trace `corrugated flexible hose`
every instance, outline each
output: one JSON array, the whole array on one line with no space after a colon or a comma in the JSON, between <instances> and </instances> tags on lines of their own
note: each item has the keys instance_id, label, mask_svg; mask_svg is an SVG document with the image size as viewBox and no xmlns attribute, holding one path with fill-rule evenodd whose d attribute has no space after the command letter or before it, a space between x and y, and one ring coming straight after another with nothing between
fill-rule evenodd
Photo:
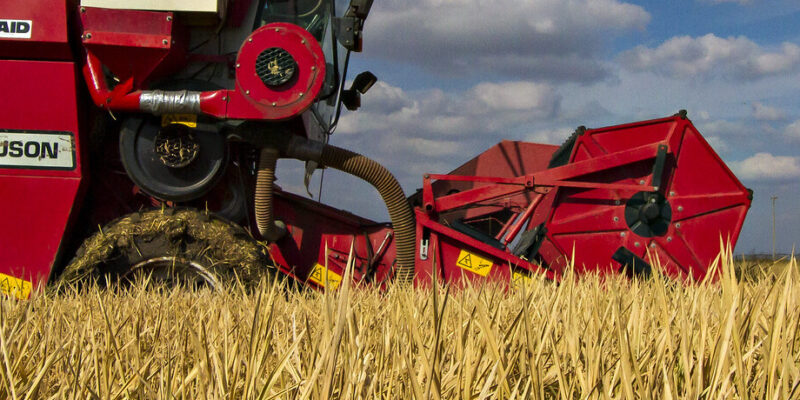
<instances>
[{"instance_id":1,"label":"corrugated flexible hose","mask_svg":"<svg viewBox=\"0 0 800 400\"><path fill-rule=\"evenodd\" d=\"M395 268L394 277L397 282L410 283L414 280L415 244L415 220L413 212L400 185L391 173L379 163L355 152L329 145L324 145L317 161L322 165L337 169L363 179L375 187L386 204L395 234L397 258ZM277 233L280 234L279 228L275 228L272 200L275 167L278 156L278 150L273 148L264 148L261 153L256 187L255 206L257 225L263 236L269 240ZM317 157L308 157L307 153L295 152L287 148L282 149L288 156L306 161Z\"/></svg>"},{"instance_id":2,"label":"corrugated flexible hose","mask_svg":"<svg viewBox=\"0 0 800 400\"><path fill-rule=\"evenodd\" d=\"M261 235L270 242L274 242L282 236L285 231L276 226L274 219L273 200L272 202L275 177L275 172L277 161L279 157L279 151L274 148L263 148L260 154L255 193L255 202L254 206L255 210L256 224Z\"/></svg>"}]
</instances>

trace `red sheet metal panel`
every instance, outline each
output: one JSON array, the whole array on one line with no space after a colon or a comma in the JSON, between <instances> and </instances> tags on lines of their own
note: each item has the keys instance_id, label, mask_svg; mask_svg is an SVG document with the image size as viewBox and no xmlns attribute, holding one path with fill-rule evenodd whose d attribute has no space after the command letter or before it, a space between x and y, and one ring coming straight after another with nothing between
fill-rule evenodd
<instances>
[{"instance_id":1,"label":"red sheet metal panel","mask_svg":"<svg viewBox=\"0 0 800 400\"><path fill-rule=\"evenodd\" d=\"M131 81L133 88L140 89L151 80L177 70L185 61L186 32L176 22L172 12L141 11L82 7L80 14L82 27L81 38L84 47L115 75L121 82Z\"/></svg>"},{"instance_id":2,"label":"red sheet metal panel","mask_svg":"<svg viewBox=\"0 0 800 400\"><path fill-rule=\"evenodd\" d=\"M282 271L300 282L316 287L337 287L343 277L351 246L353 244L354 258L353 280L360 281L368 279L375 284L390 280L392 266L396 253L392 229L386 224L378 223L294 194L278 191L275 197L275 218L287 224L287 235L270 246L270 255Z\"/></svg>"},{"instance_id":3,"label":"red sheet metal panel","mask_svg":"<svg viewBox=\"0 0 800 400\"><path fill-rule=\"evenodd\" d=\"M660 224L663 231L647 233L636 229L637 222L647 219L639 208L633 207L631 190L600 189L559 187L547 225L549 243L539 252L552 267L563 267L565 259L573 254L577 273L598 272L602 274L619 271L623 264L614 258L616 252L625 250L655 266L661 266L663 273L678 278L704 279L709 272L716 275L717 271L707 271L720 250L720 240L735 246L750 203L750 194L708 144L688 119L676 116L668 118L588 131L578 138L569 163L598 159L613 154L621 154L646 145L664 143L666 152L658 192L664 199L646 198L661 207L652 222ZM654 173L655 157L582 177L581 181L634 185L640 185L643 193L653 193L646 187L658 184Z\"/></svg>"},{"instance_id":4,"label":"red sheet metal panel","mask_svg":"<svg viewBox=\"0 0 800 400\"><path fill-rule=\"evenodd\" d=\"M68 4L72 1L34 0L2 0L0 4L0 58L58 60L68 60L72 58L68 40Z\"/></svg>"},{"instance_id":5,"label":"red sheet metal panel","mask_svg":"<svg viewBox=\"0 0 800 400\"><path fill-rule=\"evenodd\" d=\"M0 61L0 92L5 93L0 99L0 273L28 281L34 288L45 283L49 276L72 217L76 214L83 184L83 167L80 146L79 119L76 97L76 68L72 62L10 61Z\"/></svg>"}]
</instances>

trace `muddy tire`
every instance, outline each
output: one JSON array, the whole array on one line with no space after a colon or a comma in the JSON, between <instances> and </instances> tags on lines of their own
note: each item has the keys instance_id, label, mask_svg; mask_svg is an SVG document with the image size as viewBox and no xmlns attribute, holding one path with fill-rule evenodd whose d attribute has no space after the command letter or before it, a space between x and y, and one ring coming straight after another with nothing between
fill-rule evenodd
<instances>
[{"instance_id":1,"label":"muddy tire","mask_svg":"<svg viewBox=\"0 0 800 400\"><path fill-rule=\"evenodd\" d=\"M265 248L241 227L214 215L189 208L167 208L162 210L151 210L130 214L113 221L85 240L74 258L65 268L59 279L66 283L105 282L133 281L143 279L169 285L177 283L190 286L209 286L213 288L237 282L247 285L258 284L263 278L271 282L278 272L271 262Z\"/></svg>"}]
</instances>

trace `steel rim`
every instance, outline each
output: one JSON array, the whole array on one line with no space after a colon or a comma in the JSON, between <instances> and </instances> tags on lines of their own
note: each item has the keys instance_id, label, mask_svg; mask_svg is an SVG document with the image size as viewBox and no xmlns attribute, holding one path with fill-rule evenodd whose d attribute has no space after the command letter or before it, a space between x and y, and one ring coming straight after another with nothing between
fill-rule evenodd
<instances>
[{"instance_id":1,"label":"steel rim","mask_svg":"<svg viewBox=\"0 0 800 400\"><path fill-rule=\"evenodd\" d=\"M166 271L172 280L177 276L176 272L185 272L189 276L200 278L201 282L207 285L213 290L219 289L219 283L214 275L205 267L198 262L180 257L170 256L148 258L132 266L128 272L121 277L126 278L134 274L141 272L149 273L151 276L158 272Z\"/></svg>"}]
</instances>

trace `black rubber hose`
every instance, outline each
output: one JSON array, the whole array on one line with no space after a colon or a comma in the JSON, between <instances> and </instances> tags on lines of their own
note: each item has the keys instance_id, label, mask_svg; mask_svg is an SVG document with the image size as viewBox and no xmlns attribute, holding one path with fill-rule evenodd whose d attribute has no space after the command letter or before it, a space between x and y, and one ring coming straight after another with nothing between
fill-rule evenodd
<instances>
[{"instance_id":1,"label":"black rubber hose","mask_svg":"<svg viewBox=\"0 0 800 400\"><path fill-rule=\"evenodd\" d=\"M396 237L396 255L397 259L394 276L396 281L409 283L414 279L415 247L415 218L412 210L401 187L393 175L384 166L369 158L348 150L329 145L325 145L322 149L321 155L319 160L320 164L334 168L358 177L368 182L375 187L386 204Z\"/></svg>"}]
</instances>

